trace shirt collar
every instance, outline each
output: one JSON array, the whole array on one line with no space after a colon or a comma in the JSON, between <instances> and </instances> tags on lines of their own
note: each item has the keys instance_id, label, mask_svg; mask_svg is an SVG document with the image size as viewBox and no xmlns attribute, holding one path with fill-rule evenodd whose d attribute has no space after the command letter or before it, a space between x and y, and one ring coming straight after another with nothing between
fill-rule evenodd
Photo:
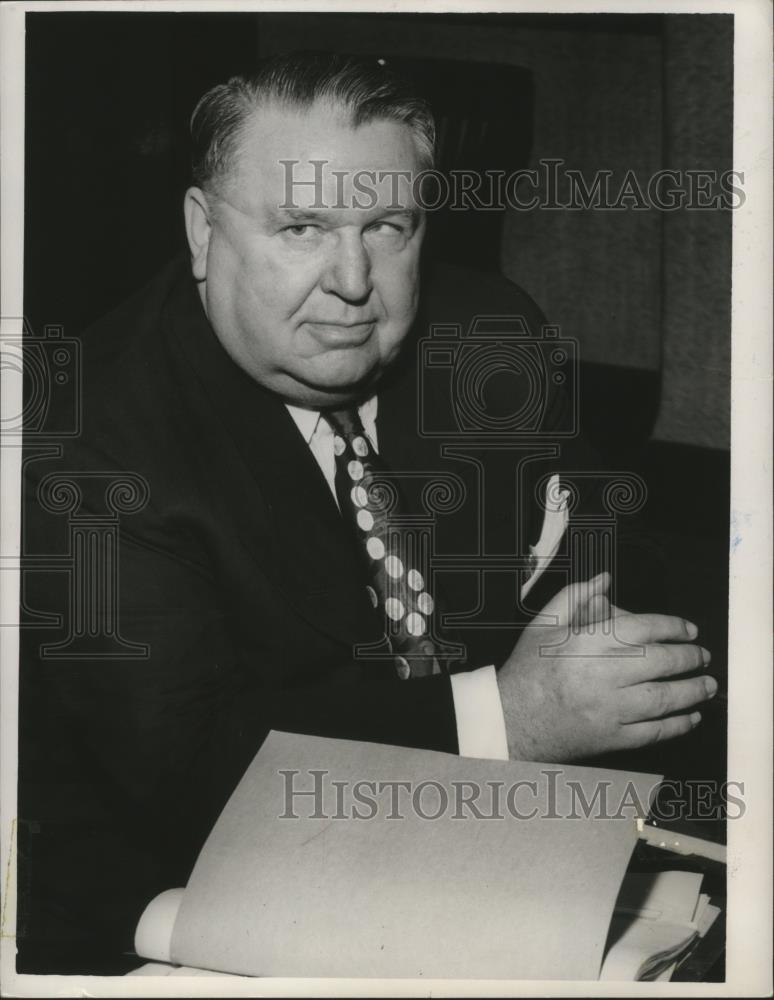
<instances>
[{"instance_id":1,"label":"shirt collar","mask_svg":"<svg viewBox=\"0 0 774 1000\"><path fill-rule=\"evenodd\" d=\"M321 415L319 411L307 409L289 404L285 404L287 409L307 444L310 444L320 422ZM378 408L378 397L374 395L364 402L358 409L360 417L367 432L371 432L375 426Z\"/></svg>"},{"instance_id":2,"label":"shirt collar","mask_svg":"<svg viewBox=\"0 0 774 1000\"><path fill-rule=\"evenodd\" d=\"M317 428L320 418L320 413L317 411L309 410L286 403L286 407L307 444L309 444Z\"/></svg>"}]
</instances>

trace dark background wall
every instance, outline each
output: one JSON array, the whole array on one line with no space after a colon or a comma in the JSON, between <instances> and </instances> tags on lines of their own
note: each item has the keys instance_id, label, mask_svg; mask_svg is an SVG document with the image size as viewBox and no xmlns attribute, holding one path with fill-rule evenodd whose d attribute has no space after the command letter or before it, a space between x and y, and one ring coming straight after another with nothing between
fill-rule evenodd
<instances>
[{"instance_id":1,"label":"dark background wall","mask_svg":"<svg viewBox=\"0 0 774 1000\"><path fill-rule=\"evenodd\" d=\"M188 179L187 124L192 108L205 89L255 60L256 15L203 15L55 12L27 14L25 214L25 311L34 330L44 323L63 324L67 333L75 333L133 292L184 244L181 203Z\"/></svg>"},{"instance_id":2,"label":"dark background wall","mask_svg":"<svg viewBox=\"0 0 774 1000\"><path fill-rule=\"evenodd\" d=\"M631 168L642 182L661 167L728 170L731 165L733 18L727 15L624 15L218 14L52 12L27 14L25 310L33 330L54 322L74 334L137 288L184 244L181 201L188 179L186 136L189 114L203 90L271 53L297 47L340 50L404 61L420 73L447 118L463 104L471 121L483 115L491 124L484 166L533 166L543 158L560 158L589 177L605 168L620 177ZM474 265L495 268L525 287L566 335L577 338L584 363L581 402L586 429L611 461L646 475L649 488L648 518L670 555L673 609L698 621L722 681L725 668L729 490L730 212L650 211L509 211L489 220L458 219L460 237L436 240L436 249ZM722 695L714 705L716 728L700 727L691 746L702 774L710 757L723 772ZM440 233L450 220L432 220Z\"/></svg>"}]
</instances>

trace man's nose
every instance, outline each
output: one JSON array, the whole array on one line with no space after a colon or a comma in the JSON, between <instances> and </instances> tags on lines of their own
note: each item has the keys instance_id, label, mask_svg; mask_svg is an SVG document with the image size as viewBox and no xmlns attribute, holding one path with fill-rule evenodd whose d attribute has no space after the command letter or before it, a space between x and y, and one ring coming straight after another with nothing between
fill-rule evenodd
<instances>
[{"instance_id":1,"label":"man's nose","mask_svg":"<svg viewBox=\"0 0 774 1000\"><path fill-rule=\"evenodd\" d=\"M367 299L372 289L370 256L359 233L340 233L327 265L321 284L324 291L335 295L349 302L361 302Z\"/></svg>"}]
</instances>

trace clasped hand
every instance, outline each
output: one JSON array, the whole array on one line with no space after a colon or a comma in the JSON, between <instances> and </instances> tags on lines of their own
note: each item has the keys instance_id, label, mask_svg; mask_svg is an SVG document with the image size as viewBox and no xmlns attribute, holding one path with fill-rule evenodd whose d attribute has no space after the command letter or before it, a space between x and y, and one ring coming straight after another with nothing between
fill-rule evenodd
<instances>
[{"instance_id":1,"label":"clasped hand","mask_svg":"<svg viewBox=\"0 0 774 1000\"><path fill-rule=\"evenodd\" d=\"M564 588L525 629L498 676L511 758L551 762L640 747L687 733L702 719L695 706L716 694L717 683L711 676L679 677L709 664L710 652L691 642L697 635L696 626L678 617L655 614L632 614L610 605L606 596L611 574L603 573L589 581Z\"/></svg>"}]
</instances>

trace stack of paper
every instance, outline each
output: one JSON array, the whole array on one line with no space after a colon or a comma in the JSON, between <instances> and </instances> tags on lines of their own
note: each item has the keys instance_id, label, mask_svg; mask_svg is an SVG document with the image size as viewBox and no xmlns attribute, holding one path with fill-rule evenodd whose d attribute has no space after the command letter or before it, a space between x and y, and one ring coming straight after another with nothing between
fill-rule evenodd
<instances>
[{"instance_id":1,"label":"stack of paper","mask_svg":"<svg viewBox=\"0 0 774 1000\"><path fill-rule=\"evenodd\" d=\"M598 979L607 946L606 978L661 968L678 943L664 929L698 921L695 893L690 914L683 908L686 888L670 880L650 895L641 888L622 900L618 895L637 836L636 819L646 815L660 779L656 776L561 765L474 760L454 755L272 732L245 775L205 844L186 889L164 893L148 907L137 930L137 954L159 962L249 976L306 977ZM651 920L641 939L633 930L632 911L654 910L657 902L668 921ZM617 896L621 931L608 940ZM641 944L649 934L651 945L643 961Z\"/></svg>"},{"instance_id":2,"label":"stack of paper","mask_svg":"<svg viewBox=\"0 0 774 1000\"><path fill-rule=\"evenodd\" d=\"M611 922L610 934L600 976L604 980L651 980L668 978L680 960L687 955L698 937L703 937L720 912L718 908L710 904L709 896L700 892L703 875L684 871L666 871L653 874L626 874Z\"/></svg>"}]
</instances>

